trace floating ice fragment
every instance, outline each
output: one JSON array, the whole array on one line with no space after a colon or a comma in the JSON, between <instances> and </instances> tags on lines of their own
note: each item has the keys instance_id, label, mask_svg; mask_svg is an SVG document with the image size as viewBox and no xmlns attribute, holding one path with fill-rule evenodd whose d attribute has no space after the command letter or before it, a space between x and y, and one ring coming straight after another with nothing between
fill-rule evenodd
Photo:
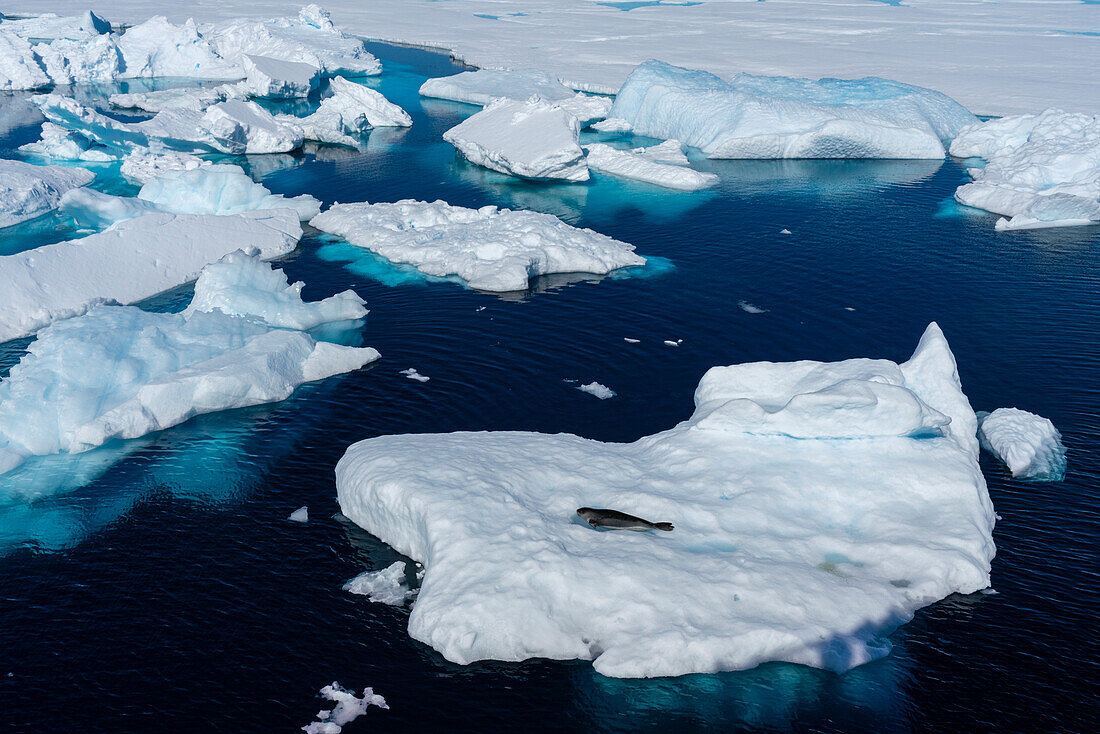
<instances>
[{"instance_id":1,"label":"floating ice fragment","mask_svg":"<svg viewBox=\"0 0 1100 734\"><path fill-rule=\"evenodd\" d=\"M594 381L587 384L577 386L577 390L593 395L601 400L605 400L616 396L616 392L605 386Z\"/></svg>"},{"instance_id":2,"label":"floating ice fragment","mask_svg":"<svg viewBox=\"0 0 1100 734\"><path fill-rule=\"evenodd\" d=\"M793 233L789 230L790 229L783 228L785 229L780 230L780 234L789 235Z\"/></svg>"},{"instance_id":3,"label":"floating ice fragment","mask_svg":"<svg viewBox=\"0 0 1100 734\"><path fill-rule=\"evenodd\" d=\"M1042 481L1062 481L1066 468L1066 449L1062 443L1060 434L1049 419L1015 408L1002 408L989 413L979 413L979 437L982 447L1008 466L1014 477Z\"/></svg>"},{"instance_id":4,"label":"floating ice fragment","mask_svg":"<svg viewBox=\"0 0 1100 734\"><path fill-rule=\"evenodd\" d=\"M499 100L444 133L443 138L452 144L471 162L502 173L532 179L550 179L574 181L587 181L589 173L579 141L579 122L572 114L546 101L533 98L529 101Z\"/></svg>"},{"instance_id":5,"label":"floating ice fragment","mask_svg":"<svg viewBox=\"0 0 1100 734\"><path fill-rule=\"evenodd\" d=\"M441 201L432 203L404 200L394 203L336 204L309 222L312 226L345 239L352 245L367 248L394 263L409 263L425 274L441 277L458 276L471 288L493 291L524 290L532 277L546 274L579 272L603 274L622 267L644 265L646 260L633 252L634 247L590 230L571 227L550 215L527 211L515 211L489 206L477 210L453 206Z\"/></svg>"},{"instance_id":6,"label":"floating ice fragment","mask_svg":"<svg viewBox=\"0 0 1100 734\"><path fill-rule=\"evenodd\" d=\"M297 118L281 115L276 118L303 128L306 139L325 143L355 147L359 145L358 136L375 127L408 127L412 125L412 119L405 110L389 101L377 91L339 77L334 77L329 84L333 94L323 99L317 111L304 118Z\"/></svg>"},{"instance_id":7,"label":"floating ice fragment","mask_svg":"<svg viewBox=\"0 0 1100 734\"><path fill-rule=\"evenodd\" d=\"M618 150L606 144L595 143L588 146L586 162L589 168L596 171L624 178L636 180L682 191L693 191L713 185L719 180L717 175L693 170L678 162L671 164L657 160L664 151L656 155L646 154L649 149L639 149L635 151Z\"/></svg>"},{"instance_id":8,"label":"floating ice fragment","mask_svg":"<svg viewBox=\"0 0 1100 734\"><path fill-rule=\"evenodd\" d=\"M430 380L430 377L421 374L414 368L410 368L400 371L400 373L409 379L421 382L426 382Z\"/></svg>"},{"instance_id":9,"label":"floating ice fragment","mask_svg":"<svg viewBox=\"0 0 1100 734\"><path fill-rule=\"evenodd\" d=\"M621 118L609 117L592 125L592 129L601 132L609 133L618 132L630 132L634 127L627 121Z\"/></svg>"},{"instance_id":10,"label":"floating ice fragment","mask_svg":"<svg viewBox=\"0 0 1100 734\"><path fill-rule=\"evenodd\" d=\"M743 311L750 314L759 314L766 313L767 309L761 308L745 300L740 300L738 303L738 307Z\"/></svg>"},{"instance_id":11,"label":"floating ice fragment","mask_svg":"<svg viewBox=\"0 0 1100 734\"><path fill-rule=\"evenodd\" d=\"M320 692L325 699L337 703L333 709L320 711L316 717L320 720L301 728L307 734L340 734L344 726L364 714L369 706L376 706L385 709L389 708L382 696L375 694L370 687L364 689L361 697L357 697L350 691L343 689L335 680L331 685L323 687Z\"/></svg>"},{"instance_id":12,"label":"floating ice fragment","mask_svg":"<svg viewBox=\"0 0 1100 734\"><path fill-rule=\"evenodd\" d=\"M699 383L691 420L626 445L566 436L509 431L381 436L352 445L336 467L339 507L350 520L425 566L424 584L409 617L409 634L458 664L487 659L515 661L536 657L591 660L598 673L619 677L646 677L751 668L773 659L841 671L888 654L890 633L917 609L956 592L970 593L989 587L993 510L977 460L976 419L958 381L956 364L942 333L933 323L908 362L856 358L840 362L753 363L711 369ZM596 534L573 520L578 506L615 507L635 516L664 518L676 524L676 534ZM747 404L758 405L757 417L787 414L786 423L764 437L749 431ZM913 433L926 419L951 420L934 432Z\"/></svg>"},{"instance_id":13,"label":"floating ice fragment","mask_svg":"<svg viewBox=\"0 0 1100 734\"><path fill-rule=\"evenodd\" d=\"M317 87L319 70L316 66L306 63L276 59L265 56L244 54L242 58L242 65L247 75L239 88L249 96L270 99L287 99L307 97L311 91Z\"/></svg>"},{"instance_id":14,"label":"floating ice fragment","mask_svg":"<svg viewBox=\"0 0 1100 734\"><path fill-rule=\"evenodd\" d=\"M640 342L640 340L634 338L624 337L624 341L628 343L635 344Z\"/></svg>"},{"instance_id":15,"label":"floating ice fragment","mask_svg":"<svg viewBox=\"0 0 1100 734\"><path fill-rule=\"evenodd\" d=\"M360 574L344 584L343 589L354 594L367 596L371 602L397 606L402 605L408 600L416 596L416 592L405 587L406 565L403 561L397 561L385 569L377 571L368 571Z\"/></svg>"},{"instance_id":16,"label":"floating ice fragment","mask_svg":"<svg viewBox=\"0 0 1100 734\"><path fill-rule=\"evenodd\" d=\"M677 347L681 345L683 341L683 338L675 340L664 340L664 344L671 347Z\"/></svg>"},{"instance_id":17,"label":"floating ice fragment","mask_svg":"<svg viewBox=\"0 0 1100 734\"><path fill-rule=\"evenodd\" d=\"M301 523L307 523L309 519L308 508L307 506L303 506L292 513L288 518L289 521Z\"/></svg>"}]
</instances>

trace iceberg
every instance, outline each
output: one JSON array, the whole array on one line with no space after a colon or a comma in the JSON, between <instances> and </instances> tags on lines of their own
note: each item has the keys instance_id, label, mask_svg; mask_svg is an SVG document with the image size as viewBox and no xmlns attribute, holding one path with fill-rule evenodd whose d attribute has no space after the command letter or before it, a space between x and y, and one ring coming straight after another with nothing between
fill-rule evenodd
<instances>
[{"instance_id":1,"label":"iceberg","mask_svg":"<svg viewBox=\"0 0 1100 734\"><path fill-rule=\"evenodd\" d=\"M950 147L951 155L959 157L982 157L988 160L986 167L968 170L974 181L959 187L954 198L962 204L1004 215L996 224L997 230L1005 230L1094 224L1100 222L1100 117L1049 109L1037 115L1018 115L977 123L963 129Z\"/></svg>"},{"instance_id":2,"label":"iceberg","mask_svg":"<svg viewBox=\"0 0 1100 734\"><path fill-rule=\"evenodd\" d=\"M439 78L432 78L424 82L419 91L421 96L444 99L487 107L495 99L508 99L524 102L534 96L550 102L572 99L576 93L551 74L536 69L512 70L479 69Z\"/></svg>"},{"instance_id":3,"label":"iceberg","mask_svg":"<svg viewBox=\"0 0 1100 734\"><path fill-rule=\"evenodd\" d=\"M72 191L63 196L59 207L81 226L100 228L150 213L229 215L264 209L290 209L297 212L300 220L307 221L319 213L321 202L308 194L289 198L273 194L264 186L253 181L238 165L219 164L165 171L145 182L136 198L115 196L93 191Z\"/></svg>"},{"instance_id":4,"label":"iceberg","mask_svg":"<svg viewBox=\"0 0 1100 734\"><path fill-rule=\"evenodd\" d=\"M0 476L16 468L31 457L83 453L114 439L132 439L182 423L196 415L283 400L303 383L358 369L379 357L378 351L317 341L303 331L275 327L296 309L313 313L315 304L291 303L285 292L286 276L276 272L265 284L273 289L271 301L256 297L255 291L263 286L255 276L255 267L271 268L243 256L222 261L219 274L196 285L196 300L184 313L150 313L131 306L97 306L83 315L55 323L41 331L24 356L0 384ZM238 269L239 291L246 296L246 302L200 300L200 291L212 285L225 295L224 279L233 279L232 269ZM268 314L276 316L276 325L267 320ZM233 315L223 310L230 303Z\"/></svg>"},{"instance_id":5,"label":"iceberg","mask_svg":"<svg viewBox=\"0 0 1100 734\"><path fill-rule=\"evenodd\" d=\"M828 79L814 80L737 74L729 83L708 72L685 69L657 61L648 61L636 67L621 87L609 116L627 121L635 133L664 139L675 138L699 149L712 158L897 158L936 159L945 156L945 145L964 127L978 119L951 98L929 89L873 77L854 80Z\"/></svg>"},{"instance_id":6,"label":"iceberg","mask_svg":"<svg viewBox=\"0 0 1100 734\"><path fill-rule=\"evenodd\" d=\"M982 448L989 452L1009 468L1013 476L1023 479L1046 481L1062 481L1066 468L1066 449L1062 443L1060 434L1049 419L1015 408L1002 408L989 413L979 413L979 438Z\"/></svg>"},{"instance_id":7,"label":"iceberg","mask_svg":"<svg viewBox=\"0 0 1100 734\"><path fill-rule=\"evenodd\" d=\"M62 197L68 191L87 185L95 178L95 174L83 168L56 166L39 166L17 161L0 159L0 229L41 215L58 207Z\"/></svg>"},{"instance_id":8,"label":"iceberg","mask_svg":"<svg viewBox=\"0 0 1100 734\"><path fill-rule=\"evenodd\" d=\"M618 177L630 179L678 190L691 191L710 186L718 182L718 175L696 171L686 167L687 159L682 163L668 163L653 159L655 155L660 156L664 151L654 154L646 152L661 146L656 146L652 149L619 150L605 144L596 143L588 146L586 161L589 169Z\"/></svg>"},{"instance_id":9,"label":"iceberg","mask_svg":"<svg viewBox=\"0 0 1100 734\"><path fill-rule=\"evenodd\" d=\"M238 85L248 96L273 99L282 99L307 97L318 84L319 69L311 64L270 58L269 57L245 54L242 56L246 79Z\"/></svg>"},{"instance_id":10,"label":"iceberg","mask_svg":"<svg viewBox=\"0 0 1100 734\"><path fill-rule=\"evenodd\" d=\"M184 77L198 79L239 79L243 76L241 66L226 61L209 41L200 34L194 22L190 20L179 26L172 24L163 16L154 16L143 23L128 28L116 41L123 60L120 78Z\"/></svg>"},{"instance_id":11,"label":"iceberg","mask_svg":"<svg viewBox=\"0 0 1100 734\"><path fill-rule=\"evenodd\" d=\"M152 214L120 223L103 232L82 239L43 246L0 258L0 314L0 342L27 336L55 320L74 317L107 300L128 305L195 280L203 267L244 246L254 247L265 260L293 252L302 233L297 214L289 210L266 210L229 216Z\"/></svg>"},{"instance_id":12,"label":"iceberg","mask_svg":"<svg viewBox=\"0 0 1100 734\"><path fill-rule=\"evenodd\" d=\"M389 101L377 91L339 77L333 77L330 81L331 96L324 98L315 112L303 118L279 115L277 119L299 126L307 139L323 143L358 147L360 141L356 137L375 127L408 127L412 125L412 119L405 110Z\"/></svg>"},{"instance_id":13,"label":"iceberg","mask_svg":"<svg viewBox=\"0 0 1100 734\"><path fill-rule=\"evenodd\" d=\"M588 229L574 228L551 215L527 211L514 211L490 206L474 209L453 206L441 201L430 203L404 199L395 203L368 203L336 204L309 222L311 226L337 236L351 244L371 250L391 262L409 264L428 275L439 277L458 276L472 289L500 292L526 290L529 279L540 275L577 272L605 274L619 268L644 265L647 261L634 253L634 247Z\"/></svg>"},{"instance_id":14,"label":"iceberg","mask_svg":"<svg viewBox=\"0 0 1100 734\"><path fill-rule=\"evenodd\" d=\"M958 379L955 360L939 327L930 324L909 362L857 358L838 362L753 363L713 368L699 382L692 418L668 430L624 445L560 434L493 432L381 436L350 446L335 470L340 511L359 526L423 565L426 572L408 623L409 634L456 663L534 658L592 660L596 671L610 677L652 677L750 668L771 660L843 671L889 653L888 635L919 608L955 593L971 593L989 586L995 515L978 462L977 421ZM594 531L575 516L581 506L608 508L676 525L671 533Z\"/></svg>"},{"instance_id":15,"label":"iceberg","mask_svg":"<svg viewBox=\"0 0 1100 734\"><path fill-rule=\"evenodd\" d=\"M579 124L577 118L565 110L537 98L528 101L498 100L443 134L443 139L452 144L472 163L506 174L532 179L549 179L573 181L587 181L590 175L579 142Z\"/></svg>"}]
</instances>

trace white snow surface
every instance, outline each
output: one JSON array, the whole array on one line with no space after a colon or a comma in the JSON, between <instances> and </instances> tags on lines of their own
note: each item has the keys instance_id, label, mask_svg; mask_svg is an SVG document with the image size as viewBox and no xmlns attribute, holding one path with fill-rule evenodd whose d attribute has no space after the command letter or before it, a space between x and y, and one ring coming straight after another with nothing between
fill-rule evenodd
<instances>
[{"instance_id":1,"label":"white snow surface","mask_svg":"<svg viewBox=\"0 0 1100 734\"><path fill-rule=\"evenodd\" d=\"M0 316L0 342L29 335L53 321L78 316L97 304L112 301L128 305L195 280L203 267L244 246L255 247L266 260L294 251L302 232L297 215L289 210L266 210L223 217L199 215L151 214L117 224L106 231L77 240L43 246L0 258Z\"/></svg>"},{"instance_id":2,"label":"white snow surface","mask_svg":"<svg viewBox=\"0 0 1100 734\"><path fill-rule=\"evenodd\" d=\"M616 392L605 386L594 381L590 383L577 386L578 390L592 395L602 400L606 400L615 396Z\"/></svg>"},{"instance_id":3,"label":"white snow surface","mask_svg":"<svg viewBox=\"0 0 1100 734\"><path fill-rule=\"evenodd\" d=\"M635 180L681 191L692 191L711 186L718 182L718 175L696 171L686 167L687 160L684 156L684 163L667 163L654 160L653 154L647 155L647 150L653 149L620 150L605 144L595 143L588 146L586 162L590 169L618 177Z\"/></svg>"},{"instance_id":4,"label":"white snow surface","mask_svg":"<svg viewBox=\"0 0 1100 734\"><path fill-rule=\"evenodd\" d=\"M618 677L659 676L749 668L774 659L842 671L889 653L888 634L920 608L953 593L972 593L988 586L995 514L977 460L976 417L960 387L955 361L940 328L930 324L909 362L857 358L840 362L755 363L713 368L699 382L693 417L671 429L629 444L603 443L566 434L495 432L383 436L353 444L335 469L341 513L400 552L422 563L427 571L408 624L410 634L460 664L486 659L517 661L533 657L592 660L598 673ZM576 520L580 506L605 507L676 525L672 533L598 532Z\"/></svg>"},{"instance_id":5,"label":"white snow surface","mask_svg":"<svg viewBox=\"0 0 1100 734\"><path fill-rule=\"evenodd\" d=\"M301 295L304 282L289 283L283 270L276 270L256 256L238 250L203 268L195 284L194 297L184 313L219 311L230 315L245 316L259 316L269 326L306 331L324 324L361 319L368 313L363 300L350 289L316 302L305 302Z\"/></svg>"},{"instance_id":6,"label":"white snow surface","mask_svg":"<svg viewBox=\"0 0 1100 734\"><path fill-rule=\"evenodd\" d=\"M576 93L553 75L537 69L504 70L488 69L479 69L445 77L429 79L420 87L419 93L423 96L485 106L497 99L510 99L524 102L535 95L548 102L572 99Z\"/></svg>"},{"instance_id":7,"label":"white snow surface","mask_svg":"<svg viewBox=\"0 0 1100 734\"><path fill-rule=\"evenodd\" d=\"M111 162L122 156L122 152L102 147L82 135L50 122L43 122L39 140L19 146L20 151L35 154L49 159L60 160L92 162Z\"/></svg>"},{"instance_id":8,"label":"white snow surface","mask_svg":"<svg viewBox=\"0 0 1100 734\"><path fill-rule=\"evenodd\" d=\"M405 585L406 573L406 564L400 560L383 569L376 571L365 571L344 584L343 589L353 594L368 596L369 600L373 602L396 606L402 605L408 600L416 596L416 592L412 591Z\"/></svg>"},{"instance_id":9,"label":"white snow surface","mask_svg":"<svg viewBox=\"0 0 1100 734\"><path fill-rule=\"evenodd\" d=\"M228 99L244 96L245 91L239 84L223 84L212 87L199 87L177 88L148 92L121 93L109 95L108 101L114 107L125 109L137 109L153 113L173 109L185 109L202 111L213 105Z\"/></svg>"},{"instance_id":10,"label":"white snow surface","mask_svg":"<svg viewBox=\"0 0 1100 734\"><path fill-rule=\"evenodd\" d=\"M115 439L131 439L182 423L195 415L283 400L300 384L357 369L379 357L375 350L318 342L304 332L283 328L289 312L315 313L316 304L290 303L284 291L286 278L280 273L260 285L255 269L271 267L244 257L223 259L216 276L199 279L195 303L182 313L150 313L131 306L98 306L80 316L55 323L42 330L0 385L0 476L34 456L84 452ZM241 301L215 301L201 296L202 290L226 291L224 280L237 281L229 293L245 295ZM263 287L271 289L270 299L257 298L254 292Z\"/></svg>"},{"instance_id":11,"label":"white snow surface","mask_svg":"<svg viewBox=\"0 0 1100 734\"><path fill-rule=\"evenodd\" d=\"M945 146L962 128L978 119L943 93L877 78L851 80L829 79L814 80L737 74L729 83L708 72L682 68L652 60L641 64L632 72L617 95L609 116L629 121L635 133L664 139L675 138L700 149L711 158L764 159L797 158L893 158L936 159L945 156Z\"/></svg>"},{"instance_id":12,"label":"white snow surface","mask_svg":"<svg viewBox=\"0 0 1100 734\"><path fill-rule=\"evenodd\" d=\"M963 129L950 147L951 154L960 157L978 156L987 159L987 166L970 170L973 181L960 187L954 196L959 203L1005 215L995 224L998 230L1094 224L1100 222L1100 117L1049 109L1039 114L1012 116L974 124Z\"/></svg>"},{"instance_id":13,"label":"white snow surface","mask_svg":"<svg viewBox=\"0 0 1100 734\"><path fill-rule=\"evenodd\" d=\"M361 697L341 687L335 680L332 684L321 689L320 694L327 700L332 701L336 704L332 709L320 711L317 715L318 720L301 728L307 734L340 734L344 726L364 714L369 706L376 706L385 709L390 708L382 696L373 693L372 687L365 688Z\"/></svg>"},{"instance_id":14,"label":"white snow surface","mask_svg":"<svg viewBox=\"0 0 1100 734\"><path fill-rule=\"evenodd\" d=\"M498 100L444 133L443 138L452 144L471 162L502 173L532 179L556 179L572 181L587 181L589 173L579 141L579 123L576 117L563 108L536 98L526 101Z\"/></svg>"},{"instance_id":15,"label":"white snow surface","mask_svg":"<svg viewBox=\"0 0 1100 734\"><path fill-rule=\"evenodd\" d=\"M320 70L312 64L271 58L266 56L242 54L242 65L247 75L245 81L241 83L241 88L248 96L275 99L300 98L308 97L309 93L317 87Z\"/></svg>"},{"instance_id":16,"label":"white snow surface","mask_svg":"<svg viewBox=\"0 0 1100 734\"><path fill-rule=\"evenodd\" d=\"M56 208L66 192L87 185L95 178L95 174L83 168L56 166L39 166L17 161L0 159L0 229L41 215Z\"/></svg>"},{"instance_id":17,"label":"white snow surface","mask_svg":"<svg viewBox=\"0 0 1100 734\"><path fill-rule=\"evenodd\" d=\"M34 39L63 39L84 41L101 34L109 33L111 28L108 22L91 11L69 16L59 16L53 13L46 13L36 16L24 18L12 18L0 16L0 32L12 33L23 38Z\"/></svg>"},{"instance_id":18,"label":"white snow surface","mask_svg":"<svg viewBox=\"0 0 1100 734\"><path fill-rule=\"evenodd\" d=\"M1062 481L1066 468L1066 449L1062 443L1060 434L1049 419L1015 408L1000 408L988 414L979 414L979 438L982 447L1008 466L1014 477L1045 481Z\"/></svg>"},{"instance_id":19,"label":"white snow surface","mask_svg":"<svg viewBox=\"0 0 1100 734\"><path fill-rule=\"evenodd\" d=\"M441 201L430 203L404 199L395 203L366 203L336 204L309 222L312 226L345 239L348 243L371 250L394 263L408 263L426 274L439 277L458 276L472 289L503 292L526 289L530 278L545 274L577 272L603 274L622 267L645 265L646 259L635 254L632 246L588 229L575 228L548 214L500 209L492 205L476 209L453 206Z\"/></svg>"},{"instance_id":20,"label":"white snow surface","mask_svg":"<svg viewBox=\"0 0 1100 734\"><path fill-rule=\"evenodd\" d=\"M143 184L152 179L169 172L192 170L205 166L211 166L213 163L191 154L167 151L167 152L154 151L144 148L138 148L127 154L123 159L120 171L124 177L139 184Z\"/></svg>"}]
</instances>

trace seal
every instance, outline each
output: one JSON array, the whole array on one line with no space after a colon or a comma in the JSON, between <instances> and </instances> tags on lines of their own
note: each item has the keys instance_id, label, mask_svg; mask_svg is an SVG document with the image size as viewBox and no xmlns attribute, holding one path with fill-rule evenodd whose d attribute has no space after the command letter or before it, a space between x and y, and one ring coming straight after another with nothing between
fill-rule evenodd
<instances>
[{"instance_id":1,"label":"seal","mask_svg":"<svg viewBox=\"0 0 1100 734\"><path fill-rule=\"evenodd\" d=\"M616 510L582 507L577 509L577 514L593 527L602 527L640 531L655 529L665 531L672 531L674 527L672 523L666 522L652 522Z\"/></svg>"}]
</instances>

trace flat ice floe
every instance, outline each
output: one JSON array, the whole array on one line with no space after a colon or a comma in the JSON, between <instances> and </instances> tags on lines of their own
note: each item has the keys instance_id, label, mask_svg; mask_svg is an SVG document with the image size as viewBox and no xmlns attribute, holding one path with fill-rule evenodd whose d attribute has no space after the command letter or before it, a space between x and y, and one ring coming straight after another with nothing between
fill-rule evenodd
<instances>
[{"instance_id":1,"label":"flat ice floe","mask_svg":"<svg viewBox=\"0 0 1100 734\"><path fill-rule=\"evenodd\" d=\"M626 120L637 134L663 138L675 138L700 149L711 158L883 158L936 159L945 156L945 145L966 125L978 119L952 99L937 91L877 78L850 80L830 79L812 80L739 74L727 82L709 72L685 69L656 61L647 61L633 70L616 97L609 116Z\"/></svg>"},{"instance_id":2,"label":"flat ice floe","mask_svg":"<svg viewBox=\"0 0 1100 734\"><path fill-rule=\"evenodd\" d=\"M318 314L320 304L303 303L295 289L288 299L285 276L241 255L221 262L216 276L200 279L192 305L184 313L149 313L132 306L98 306L83 315L55 323L40 332L25 355L0 384L0 475L11 471L33 456L82 453L114 439L132 439L182 423L195 415L282 400L303 383L358 369L379 356L375 349L349 347L316 341L305 332L280 327L298 310L308 319ZM346 306L348 299L343 296L321 302ZM270 276L262 282L255 269L266 269ZM256 290L270 290L269 299L257 298ZM212 287L219 292L213 297L203 294ZM236 287L226 289L226 281L236 281ZM228 292L240 300L220 298Z\"/></svg>"},{"instance_id":3,"label":"flat ice floe","mask_svg":"<svg viewBox=\"0 0 1100 734\"><path fill-rule=\"evenodd\" d=\"M289 197L273 194L261 184L255 182L238 165L219 164L163 171L143 184L136 198L114 196L84 189L69 192L62 198L61 209L82 226L103 227L152 212L187 214L229 215L264 209L290 209L297 212L300 220L307 221L319 213L320 201L309 195Z\"/></svg>"},{"instance_id":4,"label":"flat ice floe","mask_svg":"<svg viewBox=\"0 0 1100 734\"><path fill-rule=\"evenodd\" d=\"M1100 117L1049 109L1039 114L1011 116L974 124L962 129L949 150L954 157L984 157L989 163L983 168L969 169L974 182L959 187L954 196L960 203L1004 215L995 225L998 230L1084 225L1100 223Z\"/></svg>"},{"instance_id":5,"label":"flat ice floe","mask_svg":"<svg viewBox=\"0 0 1100 734\"><path fill-rule=\"evenodd\" d=\"M37 166L18 161L0 159L0 229L41 215L56 208L66 192L86 185L95 178L95 174L83 168L55 166Z\"/></svg>"},{"instance_id":6,"label":"flat ice floe","mask_svg":"<svg viewBox=\"0 0 1100 734\"><path fill-rule=\"evenodd\" d=\"M265 260L293 252L302 233L296 212L282 209L223 216L151 214L117 224L106 231L82 239L44 246L0 258L0 342L29 335L51 322L79 315L97 304L107 302L131 304L194 280L205 266L242 247L254 247Z\"/></svg>"},{"instance_id":7,"label":"flat ice floe","mask_svg":"<svg viewBox=\"0 0 1100 734\"><path fill-rule=\"evenodd\" d=\"M620 150L605 144L595 143L588 146L586 162L590 169L618 177L635 180L677 190L690 191L708 187L718 182L718 175L696 171L686 167L687 160L680 151L683 163L668 163L653 159L652 155L646 155L646 149Z\"/></svg>"},{"instance_id":8,"label":"flat ice floe","mask_svg":"<svg viewBox=\"0 0 1100 734\"><path fill-rule=\"evenodd\" d=\"M1014 477L1044 481L1062 481L1066 468L1066 450L1061 441L1061 436L1049 419L1015 408L1000 408L988 414L979 414L979 438L981 445L1009 468Z\"/></svg>"},{"instance_id":9,"label":"flat ice floe","mask_svg":"<svg viewBox=\"0 0 1100 734\"><path fill-rule=\"evenodd\" d=\"M343 589L353 594L368 596L370 601L394 606L400 606L410 599L416 597L416 592L409 589L405 584L406 574L406 564L402 561L398 561L384 569L376 571L365 571L344 584Z\"/></svg>"},{"instance_id":10,"label":"flat ice floe","mask_svg":"<svg viewBox=\"0 0 1100 734\"><path fill-rule=\"evenodd\" d=\"M510 70L479 69L439 78L427 79L418 90L421 96L444 99L484 106L497 99L527 100L533 96L537 96L546 101L558 101L572 98L576 93L551 74L536 69Z\"/></svg>"},{"instance_id":11,"label":"flat ice floe","mask_svg":"<svg viewBox=\"0 0 1100 734\"><path fill-rule=\"evenodd\" d=\"M579 123L575 116L558 106L533 97L530 101L498 100L443 134L444 139L452 144L471 162L502 173L532 179L555 179L573 181L587 181L589 173L579 141Z\"/></svg>"},{"instance_id":12,"label":"flat ice floe","mask_svg":"<svg viewBox=\"0 0 1100 734\"><path fill-rule=\"evenodd\" d=\"M430 203L404 199L395 203L366 203L336 204L309 222L312 226L345 239L350 244L371 250L394 263L406 263L433 277L458 276L472 289L502 292L524 290L532 277L554 273L584 273L605 274L619 268L645 265L646 259L634 253L634 247L588 229L574 228L551 215L527 211L514 211L490 206L474 209L453 206L441 201Z\"/></svg>"},{"instance_id":13,"label":"flat ice floe","mask_svg":"<svg viewBox=\"0 0 1100 734\"><path fill-rule=\"evenodd\" d=\"M994 513L977 460L976 418L959 383L954 358L940 329L932 323L908 363L863 358L837 362L754 363L712 368L700 381L692 418L667 431L627 444L604 443L565 434L494 432L383 436L350 446L335 470L342 514L427 569L408 623L410 634L460 664L486 659L517 661L533 657L592 660L598 673L619 677L659 676L749 668L774 659L842 671L889 653L888 634L920 608L950 594L975 592L989 585ZM609 508L676 526L672 533L599 532L578 521L574 512L581 506Z\"/></svg>"}]
</instances>

